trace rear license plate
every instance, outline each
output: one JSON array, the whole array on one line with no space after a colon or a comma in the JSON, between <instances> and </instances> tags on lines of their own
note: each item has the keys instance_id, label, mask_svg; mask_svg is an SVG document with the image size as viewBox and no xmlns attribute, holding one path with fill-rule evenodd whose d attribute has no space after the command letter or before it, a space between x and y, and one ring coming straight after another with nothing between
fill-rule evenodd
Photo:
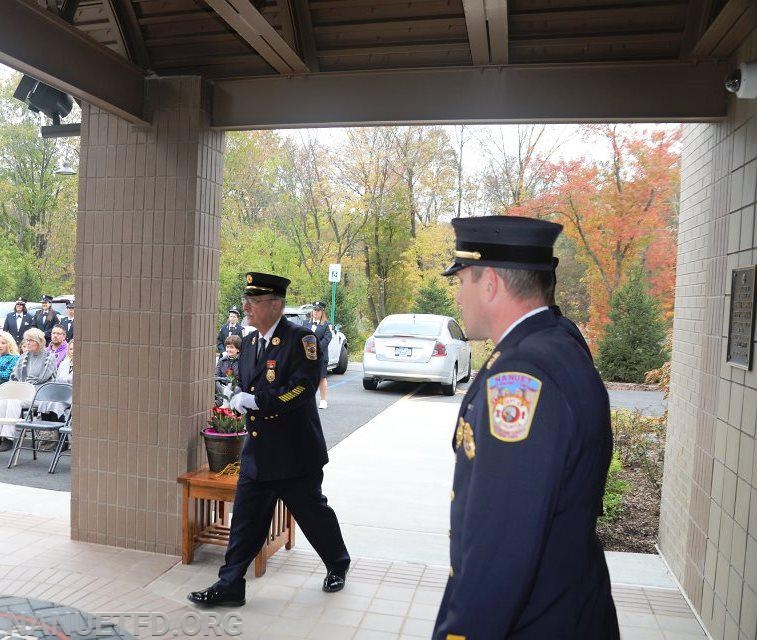
<instances>
[{"instance_id":1,"label":"rear license plate","mask_svg":"<svg viewBox=\"0 0 757 640\"><path fill-rule=\"evenodd\" d=\"M411 357L412 347L395 347L395 357Z\"/></svg>"}]
</instances>

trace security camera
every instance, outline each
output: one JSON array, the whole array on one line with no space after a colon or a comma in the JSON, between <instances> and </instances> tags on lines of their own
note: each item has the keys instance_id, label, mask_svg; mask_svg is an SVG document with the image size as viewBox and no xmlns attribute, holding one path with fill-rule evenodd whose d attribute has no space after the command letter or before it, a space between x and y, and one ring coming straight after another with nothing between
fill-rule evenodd
<instances>
[{"instance_id":1,"label":"security camera","mask_svg":"<svg viewBox=\"0 0 757 640\"><path fill-rule=\"evenodd\" d=\"M736 94L737 98L748 99L752 99L757 98L757 62L751 62L749 63L741 63L738 69L734 70L725 80L725 87L727 91Z\"/></svg>"}]
</instances>

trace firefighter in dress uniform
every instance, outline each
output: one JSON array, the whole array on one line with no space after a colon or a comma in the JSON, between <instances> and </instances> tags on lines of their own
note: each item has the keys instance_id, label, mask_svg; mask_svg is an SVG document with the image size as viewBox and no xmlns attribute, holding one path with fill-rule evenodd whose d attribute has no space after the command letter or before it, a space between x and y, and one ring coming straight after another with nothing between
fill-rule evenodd
<instances>
[{"instance_id":1,"label":"firefighter in dress uniform","mask_svg":"<svg viewBox=\"0 0 757 640\"><path fill-rule=\"evenodd\" d=\"M457 299L469 338L490 339L497 345L464 396L451 443L456 457L451 504L450 573L433 632L433 640L618 640L619 632L604 553L595 531L612 450L608 394L584 346L549 306L553 299L552 248L562 226L549 222L512 216L453 219L456 236L456 260L443 274L456 275L460 283Z\"/></svg>"},{"instance_id":2,"label":"firefighter in dress uniform","mask_svg":"<svg viewBox=\"0 0 757 640\"><path fill-rule=\"evenodd\" d=\"M336 516L322 493L323 467L329 460L315 400L321 369L318 341L310 328L296 325L283 316L288 279L274 275L251 272L246 274L243 308L248 320L257 329L243 338L239 359L240 391L231 397L232 409L246 413L248 435L244 444L225 563L219 571L219 580L209 588L189 594L188 599L201 606L240 606L245 603L245 573L266 539L277 499L283 500L326 567L327 573L321 588L328 593L343 589L350 560Z\"/></svg>"}]
</instances>

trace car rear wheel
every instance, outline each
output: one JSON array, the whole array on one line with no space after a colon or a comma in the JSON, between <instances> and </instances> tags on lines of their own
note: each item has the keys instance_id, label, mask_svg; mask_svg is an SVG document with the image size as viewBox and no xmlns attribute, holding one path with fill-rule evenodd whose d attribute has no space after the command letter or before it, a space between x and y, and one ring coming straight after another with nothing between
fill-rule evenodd
<instances>
[{"instance_id":1,"label":"car rear wheel","mask_svg":"<svg viewBox=\"0 0 757 640\"><path fill-rule=\"evenodd\" d=\"M469 382L471 377L471 357L469 357L467 372L467 374L460 381L460 382L465 383Z\"/></svg>"},{"instance_id":2,"label":"car rear wheel","mask_svg":"<svg viewBox=\"0 0 757 640\"><path fill-rule=\"evenodd\" d=\"M457 364L453 368L451 383L447 384L442 383L441 388L442 394L448 396L452 396L455 394L457 386Z\"/></svg>"},{"instance_id":3,"label":"car rear wheel","mask_svg":"<svg viewBox=\"0 0 757 640\"><path fill-rule=\"evenodd\" d=\"M363 386L365 390L376 390L378 386L378 380L374 378L363 378Z\"/></svg>"},{"instance_id":4,"label":"car rear wheel","mask_svg":"<svg viewBox=\"0 0 757 640\"><path fill-rule=\"evenodd\" d=\"M336 374L343 374L346 372L348 365L348 351L346 345L342 345L340 352L339 360L337 365L333 371Z\"/></svg>"}]
</instances>

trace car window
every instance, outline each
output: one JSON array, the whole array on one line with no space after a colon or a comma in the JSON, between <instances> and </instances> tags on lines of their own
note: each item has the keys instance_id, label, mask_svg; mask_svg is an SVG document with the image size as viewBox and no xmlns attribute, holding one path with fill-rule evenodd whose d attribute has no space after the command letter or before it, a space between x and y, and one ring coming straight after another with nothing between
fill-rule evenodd
<instances>
[{"instance_id":1,"label":"car window","mask_svg":"<svg viewBox=\"0 0 757 640\"><path fill-rule=\"evenodd\" d=\"M460 340L464 340L464 334L459 326L454 320L450 320L448 326L449 331L453 339Z\"/></svg>"},{"instance_id":2,"label":"car window","mask_svg":"<svg viewBox=\"0 0 757 640\"><path fill-rule=\"evenodd\" d=\"M442 320L414 319L395 319L387 318L380 323L376 331L376 335L400 335L424 337L435 337L439 335Z\"/></svg>"}]
</instances>

